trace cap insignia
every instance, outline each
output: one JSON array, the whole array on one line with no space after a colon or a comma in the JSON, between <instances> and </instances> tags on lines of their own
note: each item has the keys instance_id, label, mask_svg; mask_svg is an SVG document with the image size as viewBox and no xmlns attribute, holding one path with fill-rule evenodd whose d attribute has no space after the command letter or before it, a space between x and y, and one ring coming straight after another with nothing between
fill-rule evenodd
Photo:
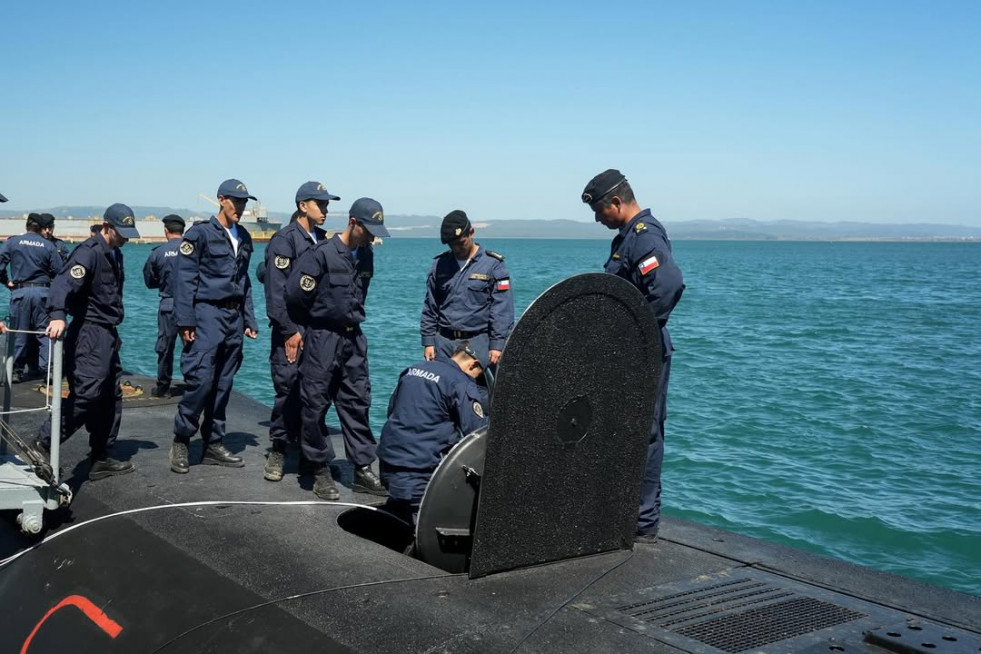
<instances>
[{"instance_id":1,"label":"cap insignia","mask_svg":"<svg viewBox=\"0 0 981 654\"><path fill-rule=\"evenodd\" d=\"M317 188L318 191L324 191L326 190L324 185L318 183Z\"/></svg>"},{"instance_id":2,"label":"cap insignia","mask_svg":"<svg viewBox=\"0 0 981 654\"><path fill-rule=\"evenodd\" d=\"M121 224L126 226L130 226L134 225L135 221L133 216L128 215L120 219Z\"/></svg>"},{"instance_id":3,"label":"cap insignia","mask_svg":"<svg viewBox=\"0 0 981 654\"><path fill-rule=\"evenodd\" d=\"M86 274L86 269L81 265L74 265L70 270L70 275L75 279L82 279Z\"/></svg>"},{"instance_id":4,"label":"cap insignia","mask_svg":"<svg viewBox=\"0 0 981 654\"><path fill-rule=\"evenodd\" d=\"M372 220L377 220L381 224L384 220L384 215L382 211L376 211L372 216Z\"/></svg>"},{"instance_id":5,"label":"cap insignia","mask_svg":"<svg viewBox=\"0 0 981 654\"><path fill-rule=\"evenodd\" d=\"M240 183L236 185L236 189L244 192L248 192L247 188L246 187L243 183Z\"/></svg>"},{"instance_id":6,"label":"cap insignia","mask_svg":"<svg viewBox=\"0 0 981 654\"><path fill-rule=\"evenodd\" d=\"M276 256L274 260L274 264L277 269L284 270L290 266L291 261L288 257L280 256Z\"/></svg>"},{"instance_id":7,"label":"cap insignia","mask_svg":"<svg viewBox=\"0 0 981 654\"><path fill-rule=\"evenodd\" d=\"M458 237L461 235L462 231L462 229L460 228L456 228L454 234Z\"/></svg>"},{"instance_id":8,"label":"cap insignia","mask_svg":"<svg viewBox=\"0 0 981 654\"><path fill-rule=\"evenodd\" d=\"M312 276L308 275L302 275L299 281L300 288L304 291L309 292L315 289L317 282Z\"/></svg>"},{"instance_id":9,"label":"cap insignia","mask_svg":"<svg viewBox=\"0 0 981 654\"><path fill-rule=\"evenodd\" d=\"M180 253L186 256L191 255L194 251L194 246L191 242L184 240L179 247Z\"/></svg>"},{"instance_id":10,"label":"cap insignia","mask_svg":"<svg viewBox=\"0 0 981 654\"><path fill-rule=\"evenodd\" d=\"M473 401L472 407L474 414L481 418L485 417L482 405L479 401Z\"/></svg>"}]
</instances>

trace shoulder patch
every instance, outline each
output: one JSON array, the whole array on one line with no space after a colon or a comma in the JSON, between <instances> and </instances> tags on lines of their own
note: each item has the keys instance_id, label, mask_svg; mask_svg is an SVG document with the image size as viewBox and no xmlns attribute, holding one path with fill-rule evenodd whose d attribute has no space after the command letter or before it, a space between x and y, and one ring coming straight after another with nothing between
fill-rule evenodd
<instances>
[{"instance_id":1,"label":"shoulder patch","mask_svg":"<svg viewBox=\"0 0 981 654\"><path fill-rule=\"evenodd\" d=\"M636 223L634 229L636 233L642 232L647 230L647 227L645 223L641 221L641 222Z\"/></svg>"},{"instance_id":2,"label":"shoulder patch","mask_svg":"<svg viewBox=\"0 0 981 654\"><path fill-rule=\"evenodd\" d=\"M194 244L189 241L184 240L179 247L180 253L186 256L191 255L194 251Z\"/></svg>"},{"instance_id":3,"label":"shoulder patch","mask_svg":"<svg viewBox=\"0 0 981 654\"><path fill-rule=\"evenodd\" d=\"M472 409L475 415L481 418L485 417L482 405L480 402L475 400L472 404Z\"/></svg>"},{"instance_id":4,"label":"shoulder patch","mask_svg":"<svg viewBox=\"0 0 981 654\"><path fill-rule=\"evenodd\" d=\"M301 277L299 281L300 288L304 291L309 292L315 289L317 284L316 280L312 276L304 274Z\"/></svg>"},{"instance_id":5,"label":"shoulder patch","mask_svg":"<svg viewBox=\"0 0 981 654\"><path fill-rule=\"evenodd\" d=\"M497 252L489 250L484 250L487 255L500 261L504 261L505 257L501 254Z\"/></svg>"},{"instance_id":6,"label":"shoulder patch","mask_svg":"<svg viewBox=\"0 0 981 654\"><path fill-rule=\"evenodd\" d=\"M656 255L652 255L641 262L638 266L639 271L641 275L645 275L651 271L659 267L659 262Z\"/></svg>"},{"instance_id":7,"label":"shoulder patch","mask_svg":"<svg viewBox=\"0 0 981 654\"><path fill-rule=\"evenodd\" d=\"M505 278L497 281L495 288L496 291L510 291L510 278Z\"/></svg>"},{"instance_id":8,"label":"shoulder patch","mask_svg":"<svg viewBox=\"0 0 981 654\"><path fill-rule=\"evenodd\" d=\"M85 267L81 265L74 265L70 270L70 274L73 278L78 279L84 278L87 272Z\"/></svg>"},{"instance_id":9,"label":"shoulder patch","mask_svg":"<svg viewBox=\"0 0 981 654\"><path fill-rule=\"evenodd\" d=\"M274 264L277 269L284 270L290 266L291 261L288 257L276 255L274 259Z\"/></svg>"}]
</instances>

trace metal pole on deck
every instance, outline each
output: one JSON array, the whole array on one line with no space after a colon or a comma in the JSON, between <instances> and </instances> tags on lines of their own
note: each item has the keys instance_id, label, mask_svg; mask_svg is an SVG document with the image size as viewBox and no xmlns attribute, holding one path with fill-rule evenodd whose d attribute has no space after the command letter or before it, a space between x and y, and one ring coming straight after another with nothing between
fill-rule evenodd
<instances>
[{"instance_id":1,"label":"metal pole on deck","mask_svg":"<svg viewBox=\"0 0 981 654\"><path fill-rule=\"evenodd\" d=\"M52 388L51 403L51 427L50 462L56 487L60 482L60 473L59 469L60 455L62 396L63 354L63 346L64 342L61 337L54 341L53 350Z\"/></svg>"},{"instance_id":2,"label":"metal pole on deck","mask_svg":"<svg viewBox=\"0 0 981 654\"><path fill-rule=\"evenodd\" d=\"M12 333L8 332L4 335L5 339L5 344L3 358L3 372L4 376L3 383L4 387L3 392L3 419L9 424L9 414L11 403L14 360L13 354L14 336ZM5 455L7 450L6 440L0 438L0 455Z\"/></svg>"}]
</instances>

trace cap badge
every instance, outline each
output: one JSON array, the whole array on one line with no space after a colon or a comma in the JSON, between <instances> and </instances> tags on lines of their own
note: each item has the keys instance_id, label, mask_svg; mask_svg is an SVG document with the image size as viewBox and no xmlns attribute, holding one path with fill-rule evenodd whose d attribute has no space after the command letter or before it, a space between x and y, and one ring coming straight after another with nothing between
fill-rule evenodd
<instances>
[{"instance_id":1,"label":"cap badge","mask_svg":"<svg viewBox=\"0 0 981 654\"><path fill-rule=\"evenodd\" d=\"M456 228L454 234L455 232L455 236L459 237L462 233L462 229L460 228Z\"/></svg>"},{"instance_id":2,"label":"cap badge","mask_svg":"<svg viewBox=\"0 0 981 654\"><path fill-rule=\"evenodd\" d=\"M70 275L75 279L83 279L86 273L86 269L81 265L74 265L70 270Z\"/></svg>"},{"instance_id":3,"label":"cap badge","mask_svg":"<svg viewBox=\"0 0 981 654\"><path fill-rule=\"evenodd\" d=\"M128 215L120 219L121 224L126 226L130 226L134 225L135 221L133 216Z\"/></svg>"},{"instance_id":4,"label":"cap badge","mask_svg":"<svg viewBox=\"0 0 981 654\"><path fill-rule=\"evenodd\" d=\"M240 183L236 185L236 189L244 192L248 192L247 188L246 187L243 183Z\"/></svg>"},{"instance_id":5,"label":"cap badge","mask_svg":"<svg viewBox=\"0 0 981 654\"><path fill-rule=\"evenodd\" d=\"M473 401L472 407L474 414L481 418L485 417L482 405L479 401Z\"/></svg>"},{"instance_id":6,"label":"cap badge","mask_svg":"<svg viewBox=\"0 0 981 654\"><path fill-rule=\"evenodd\" d=\"M324 191L326 190L324 185L322 184L318 184L317 186L317 190L320 191Z\"/></svg>"},{"instance_id":7,"label":"cap badge","mask_svg":"<svg viewBox=\"0 0 981 654\"><path fill-rule=\"evenodd\" d=\"M194 246L191 242L184 240L179 247L180 253L184 255L191 255L194 251Z\"/></svg>"},{"instance_id":8,"label":"cap badge","mask_svg":"<svg viewBox=\"0 0 981 654\"><path fill-rule=\"evenodd\" d=\"M380 224L384 219L384 215L382 211L376 211L372 216L372 220L377 220Z\"/></svg>"},{"instance_id":9,"label":"cap badge","mask_svg":"<svg viewBox=\"0 0 981 654\"><path fill-rule=\"evenodd\" d=\"M291 262L288 257L280 256L276 256L274 260L274 264L277 269L283 270L289 267Z\"/></svg>"},{"instance_id":10,"label":"cap badge","mask_svg":"<svg viewBox=\"0 0 981 654\"><path fill-rule=\"evenodd\" d=\"M317 282L312 276L308 275L302 275L299 281L300 288L304 291L309 292L315 289Z\"/></svg>"}]
</instances>

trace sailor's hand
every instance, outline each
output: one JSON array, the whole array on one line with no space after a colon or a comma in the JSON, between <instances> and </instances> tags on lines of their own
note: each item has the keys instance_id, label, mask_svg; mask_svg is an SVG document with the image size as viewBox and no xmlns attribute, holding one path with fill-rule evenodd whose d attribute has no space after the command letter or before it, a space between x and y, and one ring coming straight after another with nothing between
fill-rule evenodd
<instances>
[{"instance_id":1,"label":"sailor's hand","mask_svg":"<svg viewBox=\"0 0 981 654\"><path fill-rule=\"evenodd\" d=\"M44 333L50 338L56 340L60 338L64 333L66 329L66 320L51 320Z\"/></svg>"},{"instance_id":2,"label":"sailor's hand","mask_svg":"<svg viewBox=\"0 0 981 654\"><path fill-rule=\"evenodd\" d=\"M179 330L180 335L182 340L185 344L193 342L195 339L195 327L181 327Z\"/></svg>"},{"instance_id":3,"label":"sailor's hand","mask_svg":"<svg viewBox=\"0 0 981 654\"><path fill-rule=\"evenodd\" d=\"M0 334L4 334L7 332L7 328L5 324L1 321L0 322Z\"/></svg>"},{"instance_id":4,"label":"sailor's hand","mask_svg":"<svg viewBox=\"0 0 981 654\"><path fill-rule=\"evenodd\" d=\"M502 351L490 349L489 352L489 365L496 365L501 357Z\"/></svg>"},{"instance_id":5,"label":"sailor's hand","mask_svg":"<svg viewBox=\"0 0 981 654\"><path fill-rule=\"evenodd\" d=\"M303 346L303 340L301 335L298 331L288 338L285 342L285 352L288 363L295 363L297 360L299 351Z\"/></svg>"},{"instance_id":6,"label":"sailor's hand","mask_svg":"<svg viewBox=\"0 0 981 654\"><path fill-rule=\"evenodd\" d=\"M245 335L251 339L256 339L258 336L258 331L250 328L246 328L244 332Z\"/></svg>"}]
</instances>

